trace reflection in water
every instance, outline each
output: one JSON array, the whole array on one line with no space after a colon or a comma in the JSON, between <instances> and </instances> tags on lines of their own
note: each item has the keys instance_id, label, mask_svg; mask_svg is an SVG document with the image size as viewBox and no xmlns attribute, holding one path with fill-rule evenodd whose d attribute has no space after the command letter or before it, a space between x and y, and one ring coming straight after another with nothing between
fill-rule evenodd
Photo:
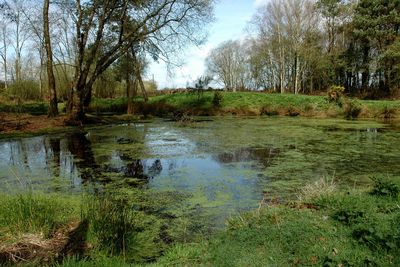
<instances>
[{"instance_id":1,"label":"reflection in water","mask_svg":"<svg viewBox=\"0 0 400 267\"><path fill-rule=\"evenodd\" d=\"M149 169L149 173L153 176L161 175L159 174L161 173L163 169L162 164L160 159L156 159L158 160L155 160Z\"/></svg>"},{"instance_id":2,"label":"reflection in water","mask_svg":"<svg viewBox=\"0 0 400 267\"><path fill-rule=\"evenodd\" d=\"M92 185L96 188L102 187L105 183L114 183L118 186L134 186L159 192L179 192L189 196L186 209L214 214L213 220L221 222L232 212L255 207L262 198L263 190L268 189L274 181L278 181L278 190L283 187L282 183L286 181L296 181L296 185L327 175L335 175L342 180L357 179L361 180L374 173L384 173L391 176L400 175L400 147L392 145L400 142L399 133L388 129L383 130L377 125L365 126L360 122L340 122L325 120L314 123L300 119L292 120L279 118L243 120L239 119L220 119L215 122L208 122L195 129L187 127L176 127L174 123L158 122L150 124L130 124L119 126L97 128L86 133L79 132L62 135L27 138L0 142L0 171L1 191L18 190L29 188L71 192L83 190L86 185Z\"/></svg>"},{"instance_id":3,"label":"reflection in water","mask_svg":"<svg viewBox=\"0 0 400 267\"><path fill-rule=\"evenodd\" d=\"M57 191L62 187L72 189L81 184L80 176L73 157L66 146L66 140L60 138L43 136L45 137L38 137L23 139L0 143L0 178L4 185L0 189L3 191L16 191L29 188Z\"/></svg>"},{"instance_id":4,"label":"reflection in water","mask_svg":"<svg viewBox=\"0 0 400 267\"><path fill-rule=\"evenodd\" d=\"M256 161L260 163L265 167L269 167L272 163L272 159L279 154L280 150L276 148L270 147L265 148L241 148L237 150L232 153L224 153L218 154L215 158L218 162L225 163L245 162L250 161Z\"/></svg>"},{"instance_id":5,"label":"reflection in water","mask_svg":"<svg viewBox=\"0 0 400 267\"><path fill-rule=\"evenodd\" d=\"M98 177L100 168L96 163L94 155L92 150L91 143L86 137L84 133L78 132L80 133L76 133L68 134L66 137L68 150L74 157L76 165L80 173L80 175L83 181L89 181L93 180Z\"/></svg>"}]
</instances>

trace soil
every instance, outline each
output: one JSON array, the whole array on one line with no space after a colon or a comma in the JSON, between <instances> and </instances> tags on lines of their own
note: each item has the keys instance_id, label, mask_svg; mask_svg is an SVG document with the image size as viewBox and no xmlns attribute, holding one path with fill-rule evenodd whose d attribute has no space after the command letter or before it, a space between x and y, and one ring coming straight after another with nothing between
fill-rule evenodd
<instances>
[{"instance_id":1,"label":"soil","mask_svg":"<svg viewBox=\"0 0 400 267\"><path fill-rule=\"evenodd\" d=\"M61 116L54 118L50 118L45 115L36 116L27 114L18 114L18 115L10 113L0 113L0 134L3 133L9 134L12 133L33 133L41 131L45 131L48 129L52 129L52 130L64 127L64 122L66 118L65 116Z\"/></svg>"}]
</instances>

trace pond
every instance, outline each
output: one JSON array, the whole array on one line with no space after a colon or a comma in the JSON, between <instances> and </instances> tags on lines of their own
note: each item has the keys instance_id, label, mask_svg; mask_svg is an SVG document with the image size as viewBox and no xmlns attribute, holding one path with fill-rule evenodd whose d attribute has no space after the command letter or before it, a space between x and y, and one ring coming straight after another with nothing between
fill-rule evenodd
<instances>
[{"instance_id":1,"label":"pond","mask_svg":"<svg viewBox=\"0 0 400 267\"><path fill-rule=\"evenodd\" d=\"M0 141L0 190L4 192L16 192L30 189L51 192L78 194L82 192L101 192L111 187L136 188L147 192L177 194L176 201L180 201L179 210L196 210L207 217L208 223L218 228L232 214L257 207L265 195L282 201L295 198L299 188L305 184L322 178L333 179L343 186L360 186L370 182L370 177L378 175L400 176L400 132L389 125L373 121L351 121L328 119L258 117L254 118L213 118L193 123L184 127L176 123L159 119L149 123L136 123L88 128L84 131Z\"/></svg>"}]
</instances>

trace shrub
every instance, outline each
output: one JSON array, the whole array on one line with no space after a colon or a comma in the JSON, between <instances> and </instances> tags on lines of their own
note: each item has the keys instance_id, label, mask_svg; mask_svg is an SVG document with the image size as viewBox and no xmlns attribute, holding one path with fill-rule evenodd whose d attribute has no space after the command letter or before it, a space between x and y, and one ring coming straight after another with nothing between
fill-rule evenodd
<instances>
[{"instance_id":1,"label":"shrub","mask_svg":"<svg viewBox=\"0 0 400 267\"><path fill-rule=\"evenodd\" d=\"M217 91L213 93L215 94L214 95L212 101L213 107L221 107L222 102L223 98L223 94L221 92Z\"/></svg>"},{"instance_id":2,"label":"shrub","mask_svg":"<svg viewBox=\"0 0 400 267\"><path fill-rule=\"evenodd\" d=\"M386 106L382 109L381 113L381 117L384 119L388 119L389 120L395 117L396 113L396 109L395 108L391 108L387 106Z\"/></svg>"},{"instance_id":3,"label":"shrub","mask_svg":"<svg viewBox=\"0 0 400 267\"><path fill-rule=\"evenodd\" d=\"M360 114L362 109L362 105L356 100L350 100L352 99L345 101L344 110L344 114L346 118L351 119L357 118Z\"/></svg>"},{"instance_id":4,"label":"shrub","mask_svg":"<svg viewBox=\"0 0 400 267\"><path fill-rule=\"evenodd\" d=\"M373 177L371 178L374 182L374 186L372 191L371 192L372 195L383 196L387 196L395 198L400 194L400 187L389 179L381 177Z\"/></svg>"},{"instance_id":5,"label":"shrub","mask_svg":"<svg viewBox=\"0 0 400 267\"><path fill-rule=\"evenodd\" d=\"M340 107L342 104L342 102L341 102L345 88L341 86L331 86L328 91L327 94L328 100L329 102L333 102L339 105Z\"/></svg>"}]
</instances>

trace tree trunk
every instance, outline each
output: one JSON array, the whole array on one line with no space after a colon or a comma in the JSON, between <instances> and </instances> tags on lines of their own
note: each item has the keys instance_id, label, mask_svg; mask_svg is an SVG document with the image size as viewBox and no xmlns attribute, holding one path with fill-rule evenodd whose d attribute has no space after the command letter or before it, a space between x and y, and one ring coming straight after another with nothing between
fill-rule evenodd
<instances>
[{"instance_id":1,"label":"tree trunk","mask_svg":"<svg viewBox=\"0 0 400 267\"><path fill-rule=\"evenodd\" d=\"M58 115L57 98L55 79L53 69L53 60L51 44L49 26L49 18L48 14L49 10L49 0L45 0L43 10L44 32L44 42L47 55L47 62L46 66L47 66L48 86L50 97L49 117L54 117Z\"/></svg>"},{"instance_id":2,"label":"tree trunk","mask_svg":"<svg viewBox=\"0 0 400 267\"><path fill-rule=\"evenodd\" d=\"M127 114L131 114L130 115L134 114L134 106L133 102L132 97L130 94L131 90L131 83L130 74L128 73L126 73L126 94L128 103L127 104ZM136 81L135 82L136 84Z\"/></svg>"},{"instance_id":3,"label":"tree trunk","mask_svg":"<svg viewBox=\"0 0 400 267\"><path fill-rule=\"evenodd\" d=\"M77 87L73 96L73 108L72 119L78 122L82 123L85 119L84 98L85 100L84 88L81 88Z\"/></svg>"},{"instance_id":4,"label":"tree trunk","mask_svg":"<svg viewBox=\"0 0 400 267\"><path fill-rule=\"evenodd\" d=\"M297 53L296 52L295 59L295 64L294 69L295 73L294 82L294 93L297 94L298 94L299 90L299 66L298 68L299 62L297 61L299 61Z\"/></svg>"},{"instance_id":5,"label":"tree trunk","mask_svg":"<svg viewBox=\"0 0 400 267\"><path fill-rule=\"evenodd\" d=\"M3 45L4 53L3 57L4 73L4 79L5 89L7 92L8 87L8 83L7 72L8 71L7 66L7 50L6 33L6 29L5 26L2 30Z\"/></svg>"},{"instance_id":6,"label":"tree trunk","mask_svg":"<svg viewBox=\"0 0 400 267\"><path fill-rule=\"evenodd\" d=\"M149 101L148 100L147 91L146 93L145 87L140 73L140 69L138 72L137 70L136 76L139 83L139 85L141 89L145 102Z\"/></svg>"},{"instance_id":7,"label":"tree trunk","mask_svg":"<svg viewBox=\"0 0 400 267\"><path fill-rule=\"evenodd\" d=\"M363 60L362 64L363 64L362 68L361 81L361 88L360 93L364 93L368 90L369 84L369 76L370 78L369 71L369 52L370 50L369 45L370 44L366 43L363 48Z\"/></svg>"}]
</instances>

